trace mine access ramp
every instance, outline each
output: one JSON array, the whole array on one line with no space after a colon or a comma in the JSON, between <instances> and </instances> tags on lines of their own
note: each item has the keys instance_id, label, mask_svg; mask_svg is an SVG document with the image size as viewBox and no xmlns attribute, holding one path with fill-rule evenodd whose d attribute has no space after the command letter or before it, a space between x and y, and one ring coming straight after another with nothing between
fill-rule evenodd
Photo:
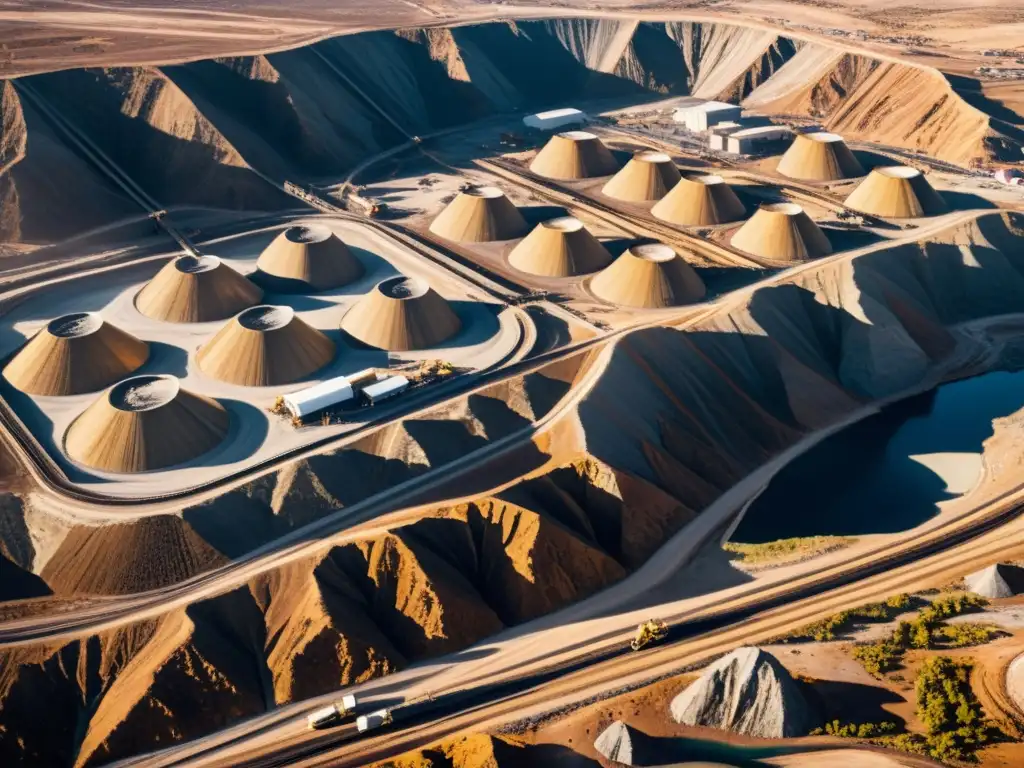
<instances>
[{"instance_id":1,"label":"mine access ramp","mask_svg":"<svg viewBox=\"0 0 1024 768\"><path fill-rule=\"evenodd\" d=\"M344 695L341 700L335 702L330 705L316 710L308 715L307 721L309 729L314 730L322 729L336 725L355 714L357 703L355 695Z\"/></svg>"}]
</instances>

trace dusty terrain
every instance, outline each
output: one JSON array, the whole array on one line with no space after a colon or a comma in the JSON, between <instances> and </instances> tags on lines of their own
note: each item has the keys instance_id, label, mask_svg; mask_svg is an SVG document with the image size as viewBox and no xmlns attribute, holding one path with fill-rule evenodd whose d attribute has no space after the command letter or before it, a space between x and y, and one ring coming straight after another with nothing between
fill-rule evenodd
<instances>
[{"instance_id":1,"label":"dusty terrain","mask_svg":"<svg viewBox=\"0 0 1024 768\"><path fill-rule=\"evenodd\" d=\"M657 738L697 738L686 758L730 760L719 734L682 730L664 718L665 703L697 668L741 641L766 642L798 624L902 590L938 587L1000 557L1006 542L1018 542L1022 411L1000 414L973 453L930 453L920 462L950 493L930 518L891 534L855 537L752 568L721 548L740 512L780 468L832 431L945 381L1024 366L1024 196L977 171L1024 161L1024 81L976 71L980 65L1011 69L1024 39L1023 12L1010 0L970 8L941 0L928 10L897 3L684 2L667 8L502 5L304 3L301 10L263 2L100 3L1 4L0 187L0 354L8 355L54 315L92 308L160 347L150 367L249 414L223 451L203 464L134 476L84 473L61 456L68 423L95 395L31 399L2 386L4 451L0 453L0 758L5 764L94 765L135 758L155 764L238 765L267 756L361 765L414 750L393 765L598 765L592 739L614 716ZM171 326L141 317L135 293L180 246L220 255L243 273L284 224L317 220L331 226L369 266L359 284L324 296L280 299L330 335L357 296L396 271L426 280L477 318L452 345L403 357L346 345L329 373L400 365L444 354L461 372L448 383L396 402L383 416L296 430L263 415L278 393L215 383L192 367L194 352L220 325ZM738 225L686 230L657 224L647 204L616 204L600 192L605 179L550 185L526 169L544 139L522 136L521 112L570 103L600 116L593 129L620 159L641 148L668 152L680 169L721 172L751 210L762 202L799 201L833 241L835 255L795 266L749 260L728 244ZM590 275L534 280L507 264L513 243L455 244L430 236L428 225L466 180L500 186L532 222L572 212L616 255L637 240L665 239L708 283L707 300L652 313L608 305L589 292ZM926 219L845 224L843 201L857 182L805 185L778 175L778 157L726 160L664 132L667 110L692 98L732 100L775 120L840 132L869 166L902 161L925 170L951 212ZM878 625L838 642L771 646L791 672L810 678L829 716L853 720L891 715L919 732L907 683L924 655L907 654L905 677L872 678L849 655ZM821 737L782 744L724 739L757 764L802 766L825 758L881 766L932 764L871 745ZM1022 648L1011 604L999 607L1006 635L976 649L975 691L992 718L1021 715L1005 671ZM305 730L305 713L345 689L397 713L393 730L355 740L351 724L322 735ZM634 626L654 614L678 631L650 657L624 653ZM1021 745L1009 741L984 750L983 765L1015 765ZM533 674L545 679L503 700L500 688ZM360 219L359 199L377 205L375 222ZM720 620L721 643L696 628ZM477 707L444 698L462 690Z\"/></svg>"}]
</instances>

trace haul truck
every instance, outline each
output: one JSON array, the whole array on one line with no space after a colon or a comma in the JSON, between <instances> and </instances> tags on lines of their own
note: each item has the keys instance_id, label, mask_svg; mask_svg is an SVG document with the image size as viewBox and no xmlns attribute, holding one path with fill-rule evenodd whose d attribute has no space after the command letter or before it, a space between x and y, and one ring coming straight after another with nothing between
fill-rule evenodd
<instances>
[{"instance_id":1,"label":"haul truck","mask_svg":"<svg viewBox=\"0 0 1024 768\"><path fill-rule=\"evenodd\" d=\"M392 715L390 710L386 709L382 709L357 718L357 730L361 733L390 724L392 721Z\"/></svg>"},{"instance_id":2,"label":"haul truck","mask_svg":"<svg viewBox=\"0 0 1024 768\"><path fill-rule=\"evenodd\" d=\"M328 706L317 710L310 714L307 719L309 729L319 730L340 723L346 718L354 714L356 706L356 698L352 695L346 695L339 701L335 702Z\"/></svg>"},{"instance_id":3,"label":"haul truck","mask_svg":"<svg viewBox=\"0 0 1024 768\"><path fill-rule=\"evenodd\" d=\"M630 645L633 651L637 651L651 643L664 639L668 632L668 627L664 622L658 619L649 619L638 626Z\"/></svg>"}]
</instances>

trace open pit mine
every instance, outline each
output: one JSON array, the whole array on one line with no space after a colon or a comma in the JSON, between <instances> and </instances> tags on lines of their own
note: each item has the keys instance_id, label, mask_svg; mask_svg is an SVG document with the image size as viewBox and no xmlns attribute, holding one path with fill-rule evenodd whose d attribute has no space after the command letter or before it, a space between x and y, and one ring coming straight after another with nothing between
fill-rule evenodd
<instances>
[{"instance_id":1,"label":"open pit mine","mask_svg":"<svg viewBox=\"0 0 1024 768\"><path fill-rule=\"evenodd\" d=\"M1024 185L1024 12L1014 0L911 6L734 2L624 7L323 2L91 2L0 7L0 753L0 766L579 766L1024 766Z\"/></svg>"}]
</instances>

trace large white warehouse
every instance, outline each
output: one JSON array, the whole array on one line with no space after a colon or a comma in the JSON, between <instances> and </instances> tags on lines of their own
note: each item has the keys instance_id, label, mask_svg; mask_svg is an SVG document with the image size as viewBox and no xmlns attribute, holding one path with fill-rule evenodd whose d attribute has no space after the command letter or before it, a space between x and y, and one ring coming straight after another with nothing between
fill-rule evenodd
<instances>
[{"instance_id":1,"label":"large white warehouse","mask_svg":"<svg viewBox=\"0 0 1024 768\"><path fill-rule=\"evenodd\" d=\"M694 132L703 132L720 123L737 121L741 118L742 110L739 106L723 102L709 101L677 108L673 115L673 121L684 124L687 129Z\"/></svg>"},{"instance_id":2,"label":"large white warehouse","mask_svg":"<svg viewBox=\"0 0 1024 768\"><path fill-rule=\"evenodd\" d=\"M523 118L523 123L528 127L546 131L556 130L566 126L577 126L586 124L588 120L587 114L576 108L562 108L528 115Z\"/></svg>"}]
</instances>

